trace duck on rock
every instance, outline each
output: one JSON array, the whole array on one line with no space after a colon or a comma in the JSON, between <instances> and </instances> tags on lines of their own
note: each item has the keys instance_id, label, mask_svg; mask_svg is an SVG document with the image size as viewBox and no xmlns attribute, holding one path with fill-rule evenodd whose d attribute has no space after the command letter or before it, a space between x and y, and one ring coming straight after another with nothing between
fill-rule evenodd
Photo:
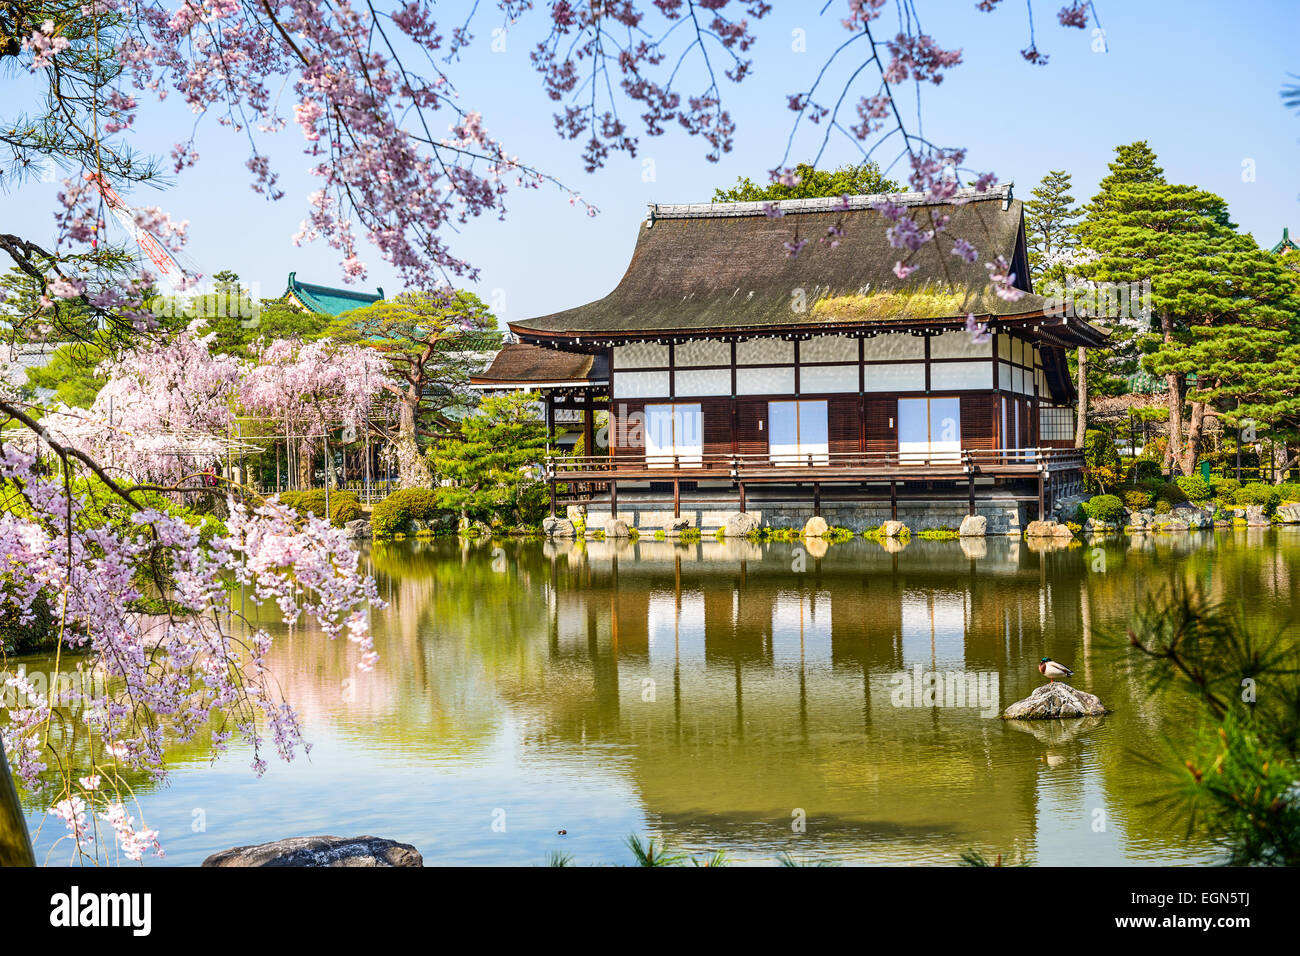
<instances>
[{"instance_id":1,"label":"duck on rock","mask_svg":"<svg viewBox=\"0 0 1300 956\"><path fill-rule=\"evenodd\" d=\"M1049 683L1054 683L1055 679L1060 678L1064 678L1073 676L1073 671L1062 663L1055 661L1049 657L1043 657L1040 662L1038 669L1040 673L1049 678Z\"/></svg>"}]
</instances>

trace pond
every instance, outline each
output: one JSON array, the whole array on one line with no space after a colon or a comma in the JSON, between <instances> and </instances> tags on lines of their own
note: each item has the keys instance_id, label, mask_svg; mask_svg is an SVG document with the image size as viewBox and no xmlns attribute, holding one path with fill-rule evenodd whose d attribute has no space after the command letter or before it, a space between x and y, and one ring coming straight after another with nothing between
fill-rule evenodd
<instances>
[{"instance_id":1,"label":"pond","mask_svg":"<svg viewBox=\"0 0 1300 956\"><path fill-rule=\"evenodd\" d=\"M965 849L1041 864L1199 863L1216 859L1213 848L1186 838L1181 821L1158 799L1168 784L1160 765L1191 730L1190 708L1156 696L1122 666L1121 635L1136 603L1177 577L1195 582L1212 595L1240 600L1253 623L1269 630L1290 625L1300 586L1300 532L1281 530L1188 533L1042 551L1017 539L915 540L894 551L865 539L830 545L735 541L586 543L428 541L373 544L364 555L390 607L374 615L381 661L370 674L355 671L355 647L277 624L273 666L313 745L310 755L254 777L247 752L236 749L214 763L198 746L175 748L166 784L139 792L147 823L161 831L168 864L195 864L219 849L301 834L376 835L413 843L431 864L543 864L552 850L570 854L576 863L629 862L627 834L662 837L674 851L727 850L733 862L771 863L784 851L801 860L873 864L953 864ZM1114 713L1086 721L1029 724L996 720L996 712L1042 683L1036 664L1043 655L1068 663L1077 673L1070 683L1100 696ZM36 842L41 859L63 827L48 819ZM944 689L926 696L934 673ZM65 841L51 861L66 861Z\"/></svg>"}]
</instances>

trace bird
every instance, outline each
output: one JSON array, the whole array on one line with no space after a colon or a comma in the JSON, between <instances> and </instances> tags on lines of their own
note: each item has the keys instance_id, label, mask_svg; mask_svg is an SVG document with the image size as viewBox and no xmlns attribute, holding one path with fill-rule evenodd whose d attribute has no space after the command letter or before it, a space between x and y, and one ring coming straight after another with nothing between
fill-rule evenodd
<instances>
[{"instance_id":1,"label":"bird","mask_svg":"<svg viewBox=\"0 0 1300 956\"><path fill-rule=\"evenodd\" d=\"M1055 678L1063 678L1073 676L1073 671L1067 666L1048 657L1042 657L1038 669L1040 673L1049 678L1049 683L1054 683Z\"/></svg>"}]
</instances>

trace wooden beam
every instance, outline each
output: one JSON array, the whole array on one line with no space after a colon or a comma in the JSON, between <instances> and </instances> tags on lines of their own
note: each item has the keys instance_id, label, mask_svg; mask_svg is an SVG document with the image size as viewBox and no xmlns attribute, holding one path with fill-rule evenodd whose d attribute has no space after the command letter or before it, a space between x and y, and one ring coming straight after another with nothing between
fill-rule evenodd
<instances>
[{"instance_id":1,"label":"wooden beam","mask_svg":"<svg viewBox=\"0 0 1300 956\"><path fill-rule=\"evenodd\" d=\"M891 520L897 521L897 488L896 481L890 480L890 494Z\"/></svg>"},{"instance_id":2,"label":"wooden beam","mask_svg":"<svg viewBox=\"0 0 1300 956\"><path fill-rule=\"evenodd\" d=\"M975 515L975 476L973 470L969 473L968 480L969 515Z\"/></svg>"},{"instance_id":3,"label":"wooden beam","mask_svg":"<svg viewBox=\"0 0 1300 956\"><path fill-rule=\"evenodd\" d=\"M610 496L611 518L617 517L617 482L611 478L609 482L610 488Z\"/></svg>"},{"instance_id":4,"label":"wooden beam","mask_svg":"<svg viewBox=\"0 0 1300 956\"><path fill-rule=\"evenodd\" d=\"M680 479L674 476L673 483L673 517L676 518L680 517Z\"/></svg>"}]
</instances>

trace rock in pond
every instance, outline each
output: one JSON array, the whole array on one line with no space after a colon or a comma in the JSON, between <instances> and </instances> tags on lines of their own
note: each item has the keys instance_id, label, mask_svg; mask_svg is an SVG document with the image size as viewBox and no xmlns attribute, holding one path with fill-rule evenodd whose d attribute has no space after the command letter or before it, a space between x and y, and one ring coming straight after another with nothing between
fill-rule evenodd
<instances>
[{"instance_id":1,"label":"rock in pond","mask_svg":"<svg viewBox=\"0 0 1300 956\"><path fill-rule=\"evenodd\" d=\"M693 522L689 517L682 516L672 518L665 522L664 527L665 536L670 537L679 536L684 532L693 528Z\"/></svg>"},{"instance_id":2,"label":"rock in pond","mask_svg":"<svg viewBox=\"0 0 1300 956\"><path fill-rule=\"evenodd\" d=\"M1300 503L1291 503L1280 505L1276 510L1276 517L1280 523L1289 524L1293 524L1300 523Z\"/></svg>"},{"instance_id":3,"label":"rock in pond","mask_svg":"<svg viewBox=\"0 0 1300 956\"><path fill-rule=\"evenodd\" d=\"M289 838L259 845L235 847L209 856L202 863L202 867L424 867L422 856L412 845L370 836L340 838L331 836Z\"/></svg>"},{"instance_id":4,"label":"rock in pond","mask_svg":"<svg viewBox=\"0 0 1300 956\"><path fill-rule=\"evenodd\" d=\"M344 527L347 537L354 540L368 539L372 536L370 522L366 519L362 518L352 520L345 523Z\"/></svg>"},{"instance_id":5,"label":"rock in pond","mask_svg":"<svg viewBox=\"0 0 1300 956\"><path fill-rule=\"evenodd\" d=\"M1103 715L1108 712L1097 697L1058 681L1039 686L1026 698L1007 707L1002 714L1003 719L1044 719L1090 717Z\"/></svg>"},{"instance_id":6,"label":"rock in pond","mask_svg":"<svg viewBox=\"0 0 1300 956\"><path fill-rule=\"evenodd\" d=\"M829 525L823 517L817 516L813 516L807 520L803 530L803 534L805 538L820 538L826 535L829 531Z\"/></svg>"},{"instance_id":7,"label":"rock in pond","mask_svg":"<svg viewBox=\"0 0 1300 956\"><path fill-rule=\"evenodd\" d=\"M606 522L604 527L605 539L630 538L630 531L627 522L619 518L609 518Z\"/></svg>"},{"instance_id":8,"label":"rock in pond","mask_svg":"<svg viewBox=\"0 0 1300 956\"><path fill-rule=\"evenodd\" d=\"M1067 525L1057 523L1054 519L1032 521L1026 526L1025 537L1031 537L1073 538L1073 533Z\"/></svg>"},{"instance_id":9,"label":"rock in pond","mask_svg":"<svg viewBox=\"0 0 1300 956\"><path fill-rule=\"evenodd\" d=\"M576 531L574 522L566 518L560 518L556 516L548 516L542 520L542 530L549 537L576 538Z\"/></svg>"},{"instance_id":10,"label":"rock in pond","mask_svg":"<svg viewBox=\"0 0 1300 956\"><path fill-rule=\"evenodd\" d=\"M975 514L977 515L968 515L962 519L959 529L959 536L964 537L981 537L986 535L987 529L987 520L986 516Z\"/></svg>"},{"instance_id":11,"label":"rock in pond","mask_svg":"<svg viewBox=\"0 0 1300 956\"><path fill-rule=\"evenodd\" d=\"M895 520L891 520L883 523L880 528L880 535L887 538L896 538L910 535L910 531L903 522Z\"/></svg>"},{"instance_id":12,"label":"rock in pond","mask_svg":"<svg viewBox=\"0 0 1300 956\"><path fill-rule=\"evenodd\" d=\"M723 530L724 537L743 537L757 530L758 522L751 514L743 512L736 512L728 515L724 523Z\"/></svg>"}]
</instances>

